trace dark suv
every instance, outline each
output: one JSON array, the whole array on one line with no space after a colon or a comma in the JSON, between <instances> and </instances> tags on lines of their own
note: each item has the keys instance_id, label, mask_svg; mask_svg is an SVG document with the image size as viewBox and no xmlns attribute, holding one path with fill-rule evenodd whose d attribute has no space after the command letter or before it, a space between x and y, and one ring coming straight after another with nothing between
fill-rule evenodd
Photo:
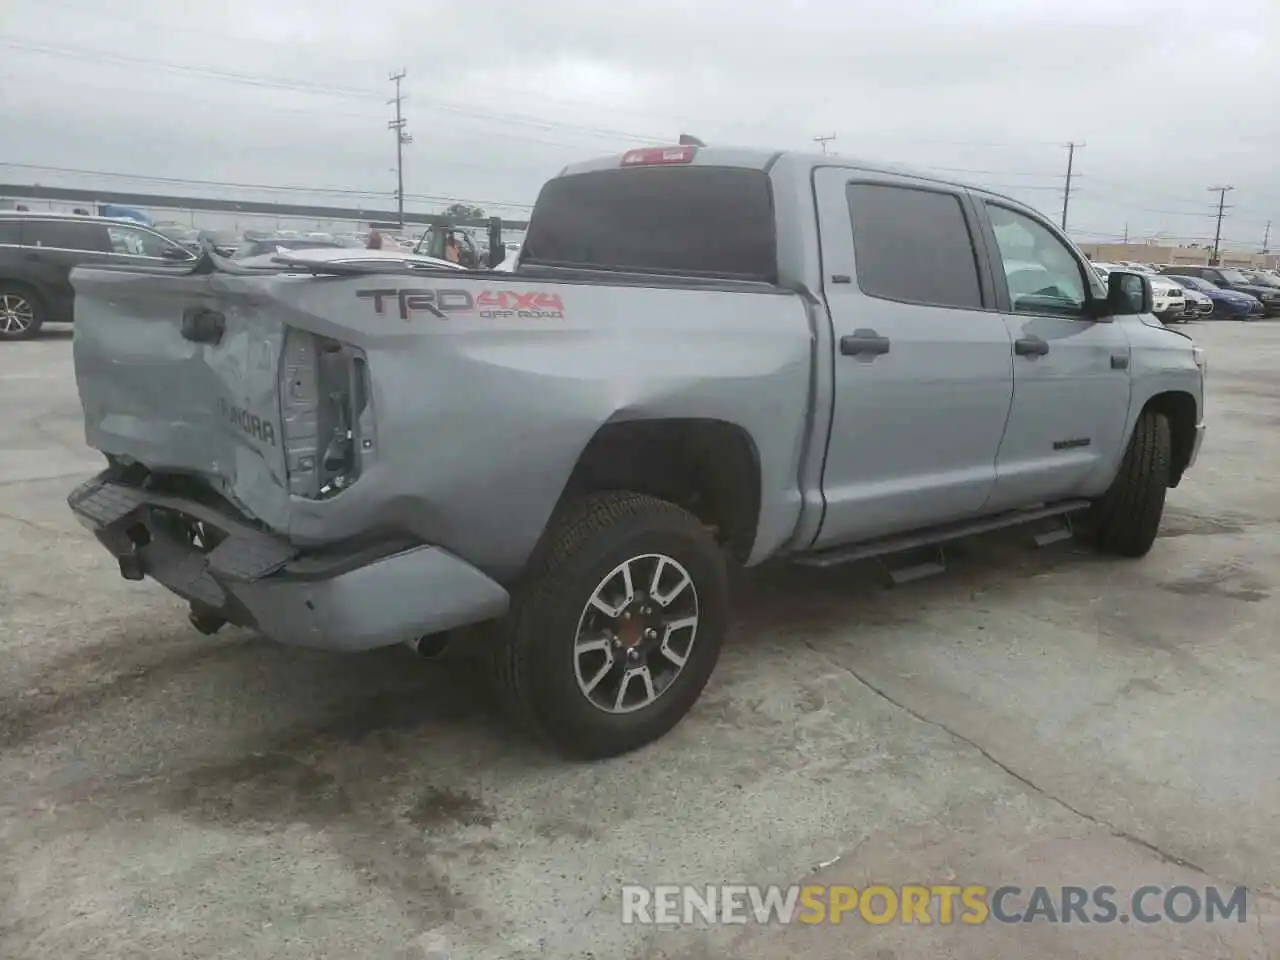
<instances>
[{"instance_id":1,"label":"dark suv","mask_svg":"<svg viewBox=\"0 0 1280 960\"><path fill-rule=\"evenodd\" d=\"M33 336L45 322L72 322L74 294L69 278L72 267L88 263L152 264L192 264L196 255L158 232L133 222L99 217L29 212L0 212L0 340L15 340Z\"/></svg>"},{"instance_id":2,"label":"dark suv","mask_svg":"<svg viewBox=\"0 0 1280 960\"><path fill-rule=\"evenodd\" d=\"M1242 270L1229 267L1216 267L1180 265L1162 267L1160 273L1168 275L1196 277L1212 283L1222 289L1233 290L1251 295L1261 301L1266 316L1274 316L1280 314L1280 288L1253 282Z\"/></svg>"}]
</instances>

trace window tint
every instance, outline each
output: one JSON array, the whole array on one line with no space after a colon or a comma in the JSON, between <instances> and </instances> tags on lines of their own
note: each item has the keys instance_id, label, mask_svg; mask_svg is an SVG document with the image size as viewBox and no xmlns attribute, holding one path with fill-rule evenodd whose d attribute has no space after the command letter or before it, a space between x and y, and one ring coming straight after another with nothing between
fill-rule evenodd
<instances>
[{"instance_id":1,"label":"window tint","mask_svg":"<svg viewBox=\"0 0 1280 960\"><path fill-rule=\"evenodd\" d=\"M20 221L0 219L0 244L18 244L20 240L21 228Z\"/></svg>"},{"instance_id":2,"label":"window tint","mask_svg":"<svg viewBox=\"0 0 1280 960\"><path fill-rule=\"evenodd\" d=\"M91 252L109 252L110 247L105 228L100 223L80 222L73 220L33 220L26 223L23 229L23 241L25 245L48 247Z\"/></svg>"},{"instance_id":3,"label":"window tint","mask_svg":"<svg viewBox=\"0 0 1280 960\"><path fill-rule=\"evenodd\" d=\"M852 222L857 275L860 288L869 296L915 303L976 309L982 306L975 251L960 200L954 195L902 187L867 184L850 184L847 191Z\"/></svg>"},{"instance_id":4,"label":"window tint","mask_svg":"<svg viewBox=\"0 0 1280 960\"><path fill-rule=\"evenodd\" d=\"M774 281L776 277L775 228L767 174L758 169L682 166L599 170L550 180L541 190L527 235L523 262L659 273Z\"/></svg>"},{"instance_id":5,"label":"window tint","mask_svg":"<svg viewBox=\"0 0 1280 960\"><path fill-rule=\"evenodd\" d=\"M1004 207L987 203L1014 312L1076 317L1083 315L1086 296L1085 278L1079 263L1068 246L1046 227L1031 217Z\"/></svg>"},{"instance_id":6,"label":"window tint","mask_svg":"<svg viewBox=\"0 0 1280 960\"><path fill-rule=\"evenodd\" d=\"M135 227L113 224L106 227L113 253L155 258L162 258L166 249L175 249L176 245L153 233Z\"/></svg>"}]
</instances>

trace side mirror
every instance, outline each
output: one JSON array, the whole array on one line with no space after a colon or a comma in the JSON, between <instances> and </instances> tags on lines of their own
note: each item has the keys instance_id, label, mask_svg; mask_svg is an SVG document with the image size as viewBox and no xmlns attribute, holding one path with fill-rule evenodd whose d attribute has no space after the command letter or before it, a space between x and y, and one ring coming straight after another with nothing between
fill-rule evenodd
<instances>
[{"instance_id":1,"label":"side mirror","mask_svg":"<svg viewBox=\"0 0 1280 960\"><path fill-rule=\"evenodd\" d=\"M1141 274L1133 272L1115 271L1108 275L1108 293L1106 301L1106 313L1111 316L1121 316L1151 313L1153 309L1153 295L1150 278Z\"/></svg>"}]
</instances>

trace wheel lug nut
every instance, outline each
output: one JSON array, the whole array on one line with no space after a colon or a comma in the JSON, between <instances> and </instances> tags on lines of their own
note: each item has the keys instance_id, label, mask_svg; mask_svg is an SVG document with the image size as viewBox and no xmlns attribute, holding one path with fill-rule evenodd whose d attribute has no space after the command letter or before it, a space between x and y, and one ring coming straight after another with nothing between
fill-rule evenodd
<instances>
[{"instance_id":1,"label":"wheel lug nut","mask_svg":"<svg viewBox=\"0 0 1280 960\"><path fill-rule=\"evenodd\" d=\"M626 619L630 619L631 617L631 612L626 610L623 614L623 618Z\"/></svg>"}]
</instances>

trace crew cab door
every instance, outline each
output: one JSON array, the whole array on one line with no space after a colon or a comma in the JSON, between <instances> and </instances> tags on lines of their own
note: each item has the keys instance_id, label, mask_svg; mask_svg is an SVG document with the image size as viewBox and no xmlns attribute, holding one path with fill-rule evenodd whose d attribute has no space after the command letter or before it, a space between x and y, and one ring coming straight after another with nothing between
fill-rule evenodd
<instances>
[{"instance_id":1,"label":"crew cab door","mask_svg":"<svg viewBox=\"0 0 1280 960\"><path fill-rule=\"evenodd\" d=\"M1103 492L1111 480L1123 450L1130 397L1130 346L1123 325L1089 317L1085 300L1105 296L1099 279L1057 228L1029 209L996 199L976 197L991 257L994 287L1014 346L1014 384L1012 409L997 460L997 478L988 508L998 510Z\"/></svg>"},{"instance_id":2,"label":"crew cab door","mask_svg":"<svg viewBox=\"0 0 1280 960\"><path fill-rule=\"evenodd\" d=\"M996 306L989 272L980 268L980 239L971 200L964 191L912 178L872 177L853 169L830 167L815 170L824 290L834 334L834 411L822 483L827 509L814 546L862 540L962 518L981 512L995 482L995 459L1012 399L1012 356L1009 332Z\"/></svg>"}]
</instances>

